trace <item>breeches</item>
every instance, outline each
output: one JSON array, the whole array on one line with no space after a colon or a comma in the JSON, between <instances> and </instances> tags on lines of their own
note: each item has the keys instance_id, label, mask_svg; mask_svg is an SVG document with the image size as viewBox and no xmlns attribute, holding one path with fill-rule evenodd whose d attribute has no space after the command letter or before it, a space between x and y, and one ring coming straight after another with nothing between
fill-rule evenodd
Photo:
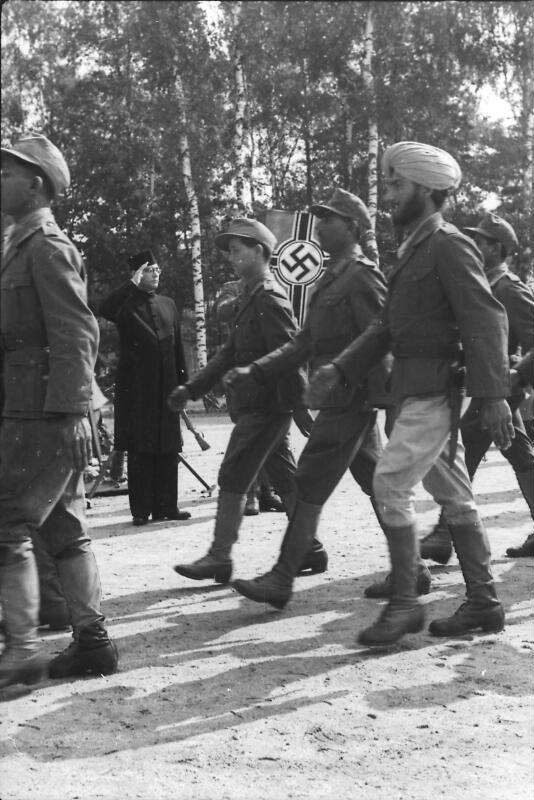
<instances>
[{"instance_id":1,"label":"breeches","mask_svg":"<svg viewBox=\"0 0 534 800\"><path fill-rule=\"evenodd\" d=\"M448 467L449 440L451 428L451 410L445 395L423 398L407 398L401 405L389 440L377 465L374 478L374 492L380 516L384 524L393 527L402 527L415 524L414 499L414 489L421 480L425 488L444 509L448 520L453 525L470 524L479 519L464 458L464 446L459 442L453 467Z\"/></svg>"},{"instance_id":2,"label":"breeches","mask_svg":"<svg viewBox=\"0 0 534 800\"><path fill-rule=\"evenodd\" d=\"M364 493L371 496L373 490L372 485L374 471L382 449L381 437L376 422L376 412L363 411L358 407L350 407L346 409L328 409L320 411L314 422L311 434L299 459L295 480L297 488L297 497L305 502L321 505L329 498L348 468Z\"/></svg>"},{"instance_id":3,"label":"breeches","mask_svg":"<svg viewBox=\"0 0 534 800\"><path fill-rule=\"evenodd\" d=\"M70 447L64 444L65 428L73 424L62 419L28 420L4 419L0 432L0 566L21 559L31 547L32 536L37 530L49 554L56 558L68 558L90 549L90 540L87 534L83 474L74 471Z\"/></svg>"},{"instance_id":4,"label":"breeches","mask_svg":"<svg viewBox=\"0 0 534 800\"><path fill-rule=\"evenodd\" d=\"M287 442L287 436L293 415L286 413L270 413L252 412L239 416L234 427L219 471L218 480L220 490L238 494L245 494L270 455L268 471L270 480L283 497L294 491L295 460Z\"/></svg>"}]
</instances>

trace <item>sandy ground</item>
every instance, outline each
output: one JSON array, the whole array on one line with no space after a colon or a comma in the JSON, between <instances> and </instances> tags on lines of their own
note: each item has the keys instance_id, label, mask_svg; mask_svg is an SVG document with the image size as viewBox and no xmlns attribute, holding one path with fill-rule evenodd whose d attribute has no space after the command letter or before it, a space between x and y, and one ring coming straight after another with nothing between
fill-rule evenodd
<instances>
[{"instance_id":1,"label":"sandy ground","mask_svg":"<svg viewBox=\"0 0 534 800\"><path fill-rule=\"evenodd\" d=\"M436 641L425 631L388 650L373 653L356 644L356 633L376 616L381 603L363 599L363 588L387 567L386 547L367 500L347 475L325 508L320 529L331 559L327 574L300 578L292 603L282 612L246 601L228 587L189 582L172 572L172 564L201 556L209 545L216 503L186 471L180 470L182 505L193 513L188 523L157 523L144 528L131 527L126 497L96 498L89 516L104 589L104 610L121 655L120 672L110 677L61 683L49 681L2 704L0 800L166 800L283 800L287 798L396 800L528 798L533 790L532 711L534 631L532 594L534 559L512 560L504 558L505 546L522 541L532 526L508 464L493 450L477 476L478 501L491 539L496 580L507 611L507 629L500 634ZM280 513L245 519L235 557L235 575L248 578L270 567L281 540L285 521ZM225 417L195 418L213 447L203 454L187 432L185 456L213 484L231 427ZM464 588L456 559L446 567L433 567L434 589L424 600L429 618L451 612L460 602ZM432 502L421 489L417 504L423 534L438 516ZM68 644L68 634L43 635L43 647L52 655ZM294 430L295 451L302 449L303 438Z\"/></svg>"}]
</instances>

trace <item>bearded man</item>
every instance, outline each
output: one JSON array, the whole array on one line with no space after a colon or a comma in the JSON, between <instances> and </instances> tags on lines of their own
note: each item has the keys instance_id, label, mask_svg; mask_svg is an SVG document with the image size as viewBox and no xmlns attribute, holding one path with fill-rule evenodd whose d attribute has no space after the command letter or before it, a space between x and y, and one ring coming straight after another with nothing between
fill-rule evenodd
<instances>
[{"instance_id":1,"label":"bearded man","mask_svg":"<svg viewBox=\"0 0 534 800\"><path fill-rule=\"evenodd\" d=\"M467 394L479 401L481 423L501 450L509 447L514 433L510 410L505 399L510 393L507 319L503 307L493 295L484 272L480 253L473 241L443 219L441 211L449 192L461 182L461 169L453 157L441 149L415 142L398 142L386 150L382 165L394 223L407 234L398 252L398 263L390 275L388 299L383 314L338 357L318 370L307 393L308 404L314 409L339 382L357 387L370 369L390 349L395 357L390 384L396 405L396 418L391 435L376 468L373 483L374 495L387 539L391 562L391 598L376 623L360 633L359 642L368 646L389 645L407 633L420 631L424 626L424 613L417 596L418 544L415 525L414 488L420 482L444 509L467 588L467 601L450 617L432 621L429 632L437 636L456 635L479 629L488 632L500 631L504 625L504 611L498 600L490 567L490 546L475 504L461 444L451 436L459 421L451 418L451 385L454 375L454 364L463 358L467 376Z\"/></svg>"}]
</instances>

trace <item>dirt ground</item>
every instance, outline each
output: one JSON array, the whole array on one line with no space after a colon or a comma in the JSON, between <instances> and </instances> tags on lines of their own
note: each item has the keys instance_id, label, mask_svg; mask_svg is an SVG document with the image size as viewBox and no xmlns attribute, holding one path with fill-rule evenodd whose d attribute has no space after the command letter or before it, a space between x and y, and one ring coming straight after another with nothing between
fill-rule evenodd
<instances>
[{"instance_id":1,"label":"dirt ground","mask_svg":"<svg viewBox=\"0 0 534 800\"><path fill-rule=\"evenodd\" d=\"M330 555L327 574L299 578L293 602L282 612L244 600L229 587L187 581L172 571L172 564L202 555L210 542L216 499L203 494L196 480L180 467L182 506L193 514L187 523L164 522L133 529L125 497L97 498L88 514L102 576L105 615L120 652L120 672L110 677L60 683L51 681L1 704L0 800L284 800L288 799L451 800L519 800L533 796L532 715L534 630L532 594L534 559L511 560L504 557L505 547L522 541L533 527L509 466L498 452L491 451L476 480L477 499L491 539L495 577L508 614L504 633L437 641L426 632L406 637L397 647L375 653L356 644L357 631L375 619L381 603L363 598L364 587L388 567L386 548L369 503L347 475L325 508L320 533ZM235 576L250 577L268 569L279 549L285 517L273 513L245 519L235 557ZM195 417L212 448L203 454L187 431L184 455L213 484L231 427L226 417ZM424 600L429 619L453 611L464 593L456 559L447 566L433 568L434 589ZM422 535L433 525L438 513L422 489L417 502ZM51 656L68 643L68 634L43 635L43 646ZM304 441L296 429L292 434L296 453Z\"/></svg>"}]
</instances>

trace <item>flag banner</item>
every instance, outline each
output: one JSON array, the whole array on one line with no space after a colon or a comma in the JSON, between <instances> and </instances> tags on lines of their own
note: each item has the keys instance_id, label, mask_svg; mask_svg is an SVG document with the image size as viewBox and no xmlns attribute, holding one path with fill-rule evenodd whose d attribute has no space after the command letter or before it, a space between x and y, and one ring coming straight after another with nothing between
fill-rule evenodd
<instances>
[{"instance_id":1,"label":"flag banner","mask_svg":"<svg viewBox=\"0 0 534 800\"><path fill-rule=\"evenodd\" d=\"M271 257L270 267L276 279L288 294L300 327L304 321L310 297L314 286L324 272L327 255L322 251L315 234L316 217L306 211L291 212L279 210L270 210L265 212L264 224L273 232L277 239L277 245Z\"/></svg>"}]
</instances>

